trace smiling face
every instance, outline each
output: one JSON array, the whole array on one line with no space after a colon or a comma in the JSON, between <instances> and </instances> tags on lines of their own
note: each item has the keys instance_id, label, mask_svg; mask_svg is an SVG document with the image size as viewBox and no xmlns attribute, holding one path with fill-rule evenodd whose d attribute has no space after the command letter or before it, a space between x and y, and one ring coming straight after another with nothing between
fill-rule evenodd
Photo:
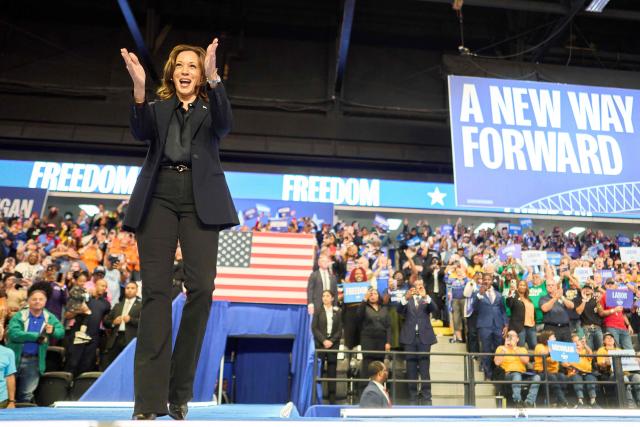
<instances>
[{"instance_id":1,"label":"smiling face","mask_svg":"<svg viewBox=\"0 0 640 427\"><path fill-rule=\"evenodd\" d=\"M196 97L200 85L202 80L202 72L198 55L192 51L183 51L177 55L172 78L178 97L182 100L191 100Z\"/></svg>"}]
</instances>

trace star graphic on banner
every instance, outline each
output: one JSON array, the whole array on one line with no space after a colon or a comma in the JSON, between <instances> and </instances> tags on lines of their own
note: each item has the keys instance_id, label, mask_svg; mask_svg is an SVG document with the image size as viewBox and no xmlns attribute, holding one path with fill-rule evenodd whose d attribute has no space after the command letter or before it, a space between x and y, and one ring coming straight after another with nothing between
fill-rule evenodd
<instances>
[{"instance_id":1,"label":"star graphic on banner","mask_svg":"<svg viewBox=\"0 0 640 427\"><path fill-rule=\"evenodd\" d=\"M319 229L324 222L325 222L324 219L318 218L315 212L314 213L312 219L312 221L316 224Z\"/></svg>"},{"instance_id":2,"label":"star graphic on banner","mask_svg":"<svg viewBox=\"0 0 640 427\"><path fill-rule=\"evenodd\" d=\"M436 186L435 190L433 192L429 192L427 193L428 195L431 199L431 206L438 204L444 206L444 198L445 198L447 194L445 193L440 192L439 187Z\"/></svg>"}]
</instances>

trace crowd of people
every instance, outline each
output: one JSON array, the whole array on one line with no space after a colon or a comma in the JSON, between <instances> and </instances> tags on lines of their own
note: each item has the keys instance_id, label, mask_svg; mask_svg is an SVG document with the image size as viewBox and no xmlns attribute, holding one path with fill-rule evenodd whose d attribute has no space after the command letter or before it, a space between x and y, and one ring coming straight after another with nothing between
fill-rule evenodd
<instances>
[{"instance_id":1,"label":"crowd of people","mask_svg":"<svg viewBox=\"0 0 640 427\"><path fill-rule=\"evenodd\" d=\"M136 243L133 235L120 229L124 203L112 212L100 205L98 214L89 217L83 210L75 217L70 213L61 215L56 207L50 207L44 217L34 215L28 218L0 218L0 344L0 362L5 374L0 380L0 406L13 407L16 403L32 403L41 376L47 369L48 346L64 347L64 369L76 377L85 372L104 370L136 335L140 312L139 261Z\"/></svg>"},{"instance_id":2,"label":"crowd of people","mask_svg":"<svg viewBox=\"0 0 640 427\"><path fill-rule=\"evenodd\" d=\"M555 405L567 407L567 386L571 385L576 407L596 406L601 388L580 381L613 380L611 357L603 357L611 350L634 350L632 338L640 328L640 287L637 261L621 259L620 246L640 246L640 237L606 236L603 232L589 229L577 236L554 227L551 233L529 229L510 233L509 228L473 231L459 220L454 224L432 227L424 220L411 227L407 219L397 239L391 239L387 230L377 226L368 229L356 223L322 227L317 234L320 248L317 271L309 278L308 309L314 315L313 330L317 348L336 349L341 341L346 349L357 349L363 353L361 377L366 377L372 361L384 359L384 353L367 354L367 350L386 351L393 349L419 353L407 356L406 379L429 380L429 357L424 355L436 341L430 320L438 320L453 329L452 342L465 343L468 353L485 353L480 359L480 367L487 381L503 379L532 382L526 397L521 396L522 384L514 384L509 395L515 406L535 406L541 377L551 381ZM575 342L580 363L558 363L550 359L548 342ZM526 265L518 255L504 250L515 245L522 251L534 250L558 253L557 262L544 261L537 265ZM628 383L626 401L629 407L640 406L640 373L624 372L624 381ZM412 383L409 390L410 403L430 405L432 399L429 383ZM360 301L344 302L345 290L354 282L367 282L370 288ZM633 301L631 308L624 308L620 301L607 296L607 290L623 290ZM342 333L325 330L328 313L341 317ZM335 356L328 354L328 377L335 373ZM334 383L329 389L329 402L336 401Z\"/></svg>"}]
</instances>

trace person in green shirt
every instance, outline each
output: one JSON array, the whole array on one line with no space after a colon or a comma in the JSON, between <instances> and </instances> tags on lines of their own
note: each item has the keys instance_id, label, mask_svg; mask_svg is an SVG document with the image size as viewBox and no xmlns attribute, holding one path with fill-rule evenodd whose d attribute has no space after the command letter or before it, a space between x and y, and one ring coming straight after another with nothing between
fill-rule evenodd
<instances>
[{"instance_id":1,"label":"person in green shirt","mask_svg":"<svg viewBox=\"0 0 640 427\"><path fill-rule=\"evenodd\" d=\"M534 306L535 310L535 317L536 325L541 325L543 322L543 313L540 307L539 301L541 297L547 295L546 284L539 273L533 273L531 276L531 280L529 283L529 297Z\"/></svg>"}]
</instances>

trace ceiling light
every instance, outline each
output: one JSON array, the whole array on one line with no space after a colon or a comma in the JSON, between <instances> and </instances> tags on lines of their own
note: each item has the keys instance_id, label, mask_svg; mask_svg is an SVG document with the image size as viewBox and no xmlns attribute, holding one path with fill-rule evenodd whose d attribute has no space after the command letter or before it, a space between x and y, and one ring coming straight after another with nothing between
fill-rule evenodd
<instances>
[{"instance_id":1,"label":"ceiling light","mask_svg":"<svg viewBox=\"0 0 640 427\"><path fill-rule=\"evenodd\" d=\"M98 207L98 206L91 204L80 204L78 207L83 210L87 213L87 215L91 217L95 215L100 211Z\"/></svg>"},{"instance_id":2,"label":"ceiling light","mask_svg":"<svg viewBox=\"0 0 640 427\"><path fill-rule=\"evenodd\" d=\"M575 234L577 236L584 232L586 228L584 227L576 226L567 230L564 234L567 236L571 233Z\"/></svg>"},{"instance_id":3,"label":"ceiling light","mask_svg":"<svg viewBox=\"0 0 640 427\"><path fill-rule=\"evenodd\" d=\"M389 228L390 231L394 231L398 229L402 223L403 221L402 219L390 218L387 219Z\"/></svg>"},{"instance_id":4,"label":"ceiling light","mask_svg":"<svg viewBox=\"0 0 640 427\"><path fill-rule=\"evenodd\" d=\"M494 229L495 227L495 223L484 222L479 225L479 226L475 228L474 233L475 234L479 233L482 230L490 229Z\"/></svg>"},{"instance_id":5,"label":"ceiling light","mask_svg":"<svg viewBox=\"0 0 640 427\"><path fill-rule=\"evenodd\" d=\"M587 12L595 12L599 13L602 12L605 7L606 7L610 0L592 0L590 4L586 9Z\"/></svg>"}]
</instances>

